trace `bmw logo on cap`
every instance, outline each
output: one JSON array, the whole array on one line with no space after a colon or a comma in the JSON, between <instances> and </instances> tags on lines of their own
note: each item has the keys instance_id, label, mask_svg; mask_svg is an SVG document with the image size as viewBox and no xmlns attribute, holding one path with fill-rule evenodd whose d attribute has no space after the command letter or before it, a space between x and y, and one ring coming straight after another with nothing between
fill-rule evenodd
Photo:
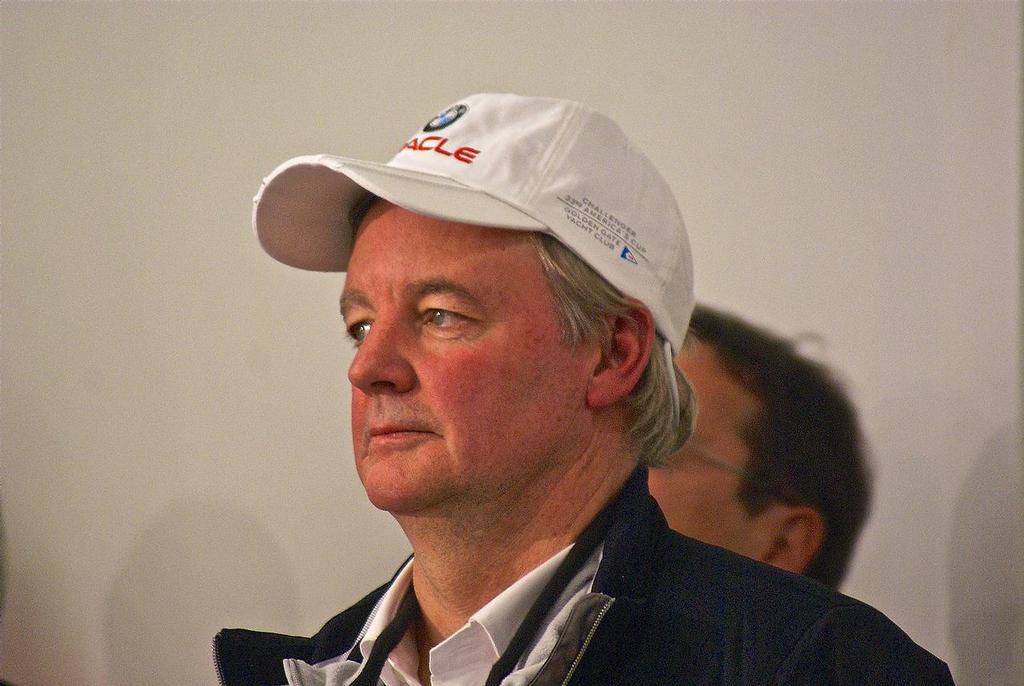
<instances>
[{"instance_id":1,"label":"bmw logo on cap","mask_svg":"<svg viewBox=\"0 0 1024 686\"><path fill-rule=\"evenodd\" d=\"M468 110L467 105L460 104L449 108L428 122L423 129L424 132L433 132L445 128L460 118Z\"/></svg>"}]
</instances>

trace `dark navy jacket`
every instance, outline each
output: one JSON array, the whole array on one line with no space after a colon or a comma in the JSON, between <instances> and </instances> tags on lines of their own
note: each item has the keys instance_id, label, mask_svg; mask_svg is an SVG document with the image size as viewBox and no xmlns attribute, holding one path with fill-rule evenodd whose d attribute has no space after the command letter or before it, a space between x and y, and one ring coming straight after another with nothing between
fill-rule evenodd
<instances>
[{"instance_id":1,"label":"dark navy jacket","mask_svg":"<svg viewBox=\"0 0 1024 686\"><path fill-rule=\"evenodd\" d=\"M551 660L535 683L574 686L636 686L658 684L686 684L744 686L776 684L812 685L841 684L941 685L954 683L945 664L921 648L879 611L817 583L682 536L669 530L657 505L647 490L647 470L637 469L612 504L612 519L589 605L575 615ZM215 658L225 686L268 686L286 683L281 660L294 657L313 663L340 655L351 648L373 608L386 589L386 584L331 620L312 639L234 629L222 630L215 639Z\"/></svg>"}]
</instances>

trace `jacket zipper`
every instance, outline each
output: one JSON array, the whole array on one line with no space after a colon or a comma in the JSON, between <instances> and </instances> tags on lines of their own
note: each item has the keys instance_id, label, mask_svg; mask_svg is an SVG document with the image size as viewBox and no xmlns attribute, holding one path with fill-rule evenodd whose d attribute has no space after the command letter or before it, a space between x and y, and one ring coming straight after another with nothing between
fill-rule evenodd
<instances>
[{"instance_id":1,"label":"jacket zipper","mask_svg":"<svg viewBox=\"0 0 1024 686\"><path fill-rule=\"evenodd\" d=\"M614 598L610 598L600 610L585 639L565 678L560 686L567 686L572 678L586 651L597 629L603 618L615 600Z\"/></svg>"}]
</instances>

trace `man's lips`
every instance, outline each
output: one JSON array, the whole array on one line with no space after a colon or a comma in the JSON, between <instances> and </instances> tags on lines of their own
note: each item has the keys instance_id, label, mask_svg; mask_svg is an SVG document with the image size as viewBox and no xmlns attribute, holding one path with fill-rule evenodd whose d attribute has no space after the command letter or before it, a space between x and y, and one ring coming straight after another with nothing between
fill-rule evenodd
<instances>
[{"instance_id":1,"label":"man's lips","mask_svg":"<svg viewBox=\"0 0 1024 686\"><path fill-rule=\"evenodd\" d=\"M398 449L404 444L410 447L414 444L427 440L444 437L440 423L427 412L407 408L371 406L356 419L362 425L360 433L364 445L389 445Z\"/></svg>"},{"instance_id":2,"label":"man's lips","mask_svg":"<svg viewBox=\"0 0 1024 686\"><path fill-rule=\"evenodd\" d=\"M434 433L428 429L422 427L400 426L382 426L378 427L371 427L368 435L372 438L384 437L396 435Z\"/></svg>"},{"instance_id":3,"label":"man's lips","mask_svg":"<svg viewBox=\"0 0 1024 686\"><path fill-rule=\"evenodd\" d=\"M372 426L368 431L369 442L380 443L413 441L437 435L437 433L425 426L417 424L387 424Z\"/></svg>"}]
</instances>

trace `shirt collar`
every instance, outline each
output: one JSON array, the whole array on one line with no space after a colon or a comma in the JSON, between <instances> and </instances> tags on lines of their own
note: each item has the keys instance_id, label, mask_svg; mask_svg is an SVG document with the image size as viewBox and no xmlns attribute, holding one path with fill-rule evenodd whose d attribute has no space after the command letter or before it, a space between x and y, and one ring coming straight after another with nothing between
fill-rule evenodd
<instances>
[{"instance_id":1,"label":"shirt collar","mask_svg":"<svg viewBox=\"0 0 1024 686\"><path fill-rule=\"evenodd\" d=\"M519 579L471 616L470 621L479 623L484 629L491 643L495 653L495 660L505 651L517 629L532 605L571 549L571 544Z\"/></svg>"},{"instance_id":2,"label":"shirt collar","mask_svg":"<svg viewBox=\"0 0 1024 686\"><path fill-rule=\"evenodd\" d=\"M563 549L519 579L471 616L466 624L430 651L430 664L434 683L444 683L446 673L465 672L469 655L473 654L478 669L489 669L507 647L529 609L571 549L571 545ZM413 559L404 565L380 601L360 642L360 651L364 658L369 655L375 641L395 615L399 605L411 583ZM418 659L411 633L407 633L388 659L388 666L400 674L408 682L415 683Z\"/></svg>"}]
</instances>

